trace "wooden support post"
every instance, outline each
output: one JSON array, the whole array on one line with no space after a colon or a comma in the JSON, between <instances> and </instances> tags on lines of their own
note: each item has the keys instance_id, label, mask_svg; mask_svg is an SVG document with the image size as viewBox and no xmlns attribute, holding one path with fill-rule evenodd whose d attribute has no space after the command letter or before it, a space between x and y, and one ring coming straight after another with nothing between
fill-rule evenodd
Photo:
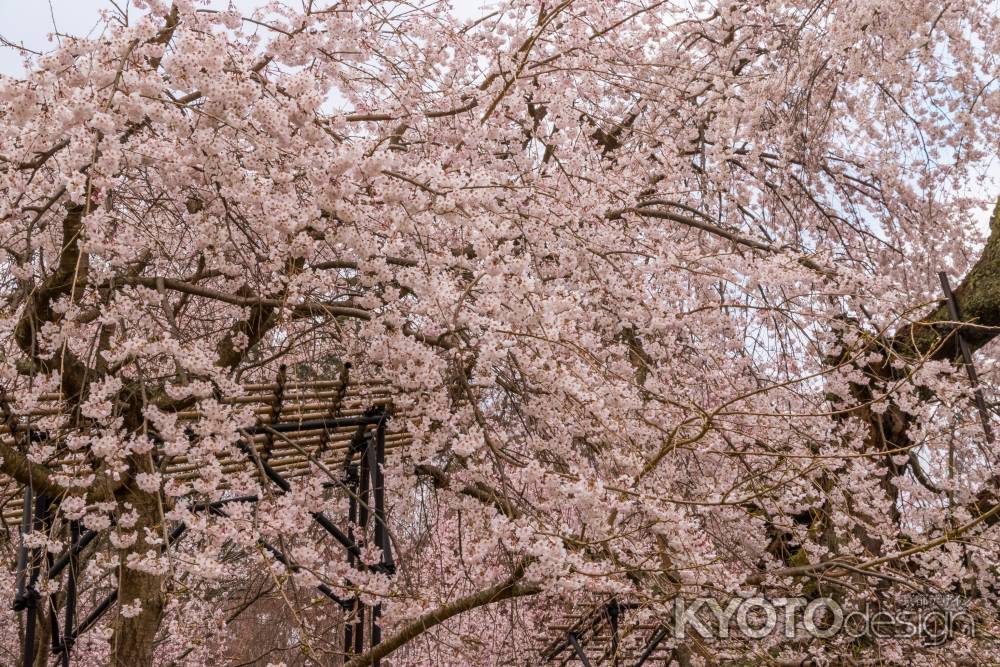
<instances>
[{"instance_id":1,"label":"wooden support post","mask_svg":"<svg viewBox=\"0 0 1000 667\"><path fill-rule=\"evenodd\" d=\"M368 443L370 436L366 431L365 438L365 446L361 453L361 461L359 473L358 500L358 526L359 530L358 543L363 546L367 539L367 534L369 519L371 466L372 462L369 457L370 447ZM361 654L364 648L365 606L358 601L357 608L357 621L355 633L355 653ZM357 564L359 568L365 568L359 557Z\"/></svg>"},{"instance_id":2,"label":"wooden support post","mask_svg":"<svg viewBox=\"0 0 1000 667\"><path fill-rule=\"evenodd\" d=\"M617 667L618 663L619 639L619 616L620 610L617 600L613 600L606 606L606 611L611 629L611 658L613 667Z\"/></svg>"},{"instance_id":3,"label":"wooden support post","mask_svg":"<svg viewBox=\"0 0 1000 667\"><path fill-rule=\"evenodd\" d=\"M358 503L359 483L358 468L357 464L347 463L345 469L346 482L349 496L349 512L348 516L349 526L357 526L358 518ZM346 656L354 651L354 621L353 617L357 611L358 601L356 597L352 602L349 611L344 620L344 652ZM348 564L352 567L356 566L355 556L348 552ZM357 533L350 532L352 539L357 540Z\"/></svg>"},{"instance_id":4,"label":"wooden support post","mask_svg":"<svg viewBox=\"0 0 1000 667\"><path fill-rule=\"evenodd\" d=\"M666 636L667 632L666 627L662 627L656 630L640 656L639 660L635 663L634 667L642 667L654 652L658 646Z\"/></svg>"},{"instance_id":5,"label":"wooden support post","mask_svg":"<svg viewBox=\"0 0 1000 667\"><path fill-rule=\"evenodd\" d=\"M284 396L287 379L287 365L281 364L278 370L272 403L270 407L270 423L275 424L279 423L283 407ZM265 461L269 461L274 445L274 433L269 430L266 434L266 440L262 449L261 458Z\"/></svg>"},{"instance_id":6,"label":"wooden support post","mask_svg":"<svg viewBox=\"0 0 1000 667\"><path fill-rule=\"evenodd\" d=\"M72 631L75 623L78 558L78 545L80 541L80 530L78 521L70 521L70 531L69 568L66 589L66 595L64 629L64 635L61 641L61 645L63 649L62 658L63 667L69 667L73 641ZM53 635L53 641L57 641L57 635Z\"/></svg>"},{"instance_id":7,"label":"wooden support post","mask_svg":"<svg viewBox=\"0 0 1000 667\"><path fill-rule=\"evenodd\" d=\"M568 640L572 646L576 655L583 665L585 667L592 667L576 635L571 632L568 636Z\"/></svg>"},{"instance_id":8,"label":"wooden support post","mask_svg":"<svg viewBox=\"0 0 1000 667\"><path fill-rule=\"evenodd\" d=\"M973 388L975 402L981 419L986 440L989 444L993 444L994 440L992 429L989 422L989 416L974 364L971 350L960 328L955 331L957 341L970 382ZM950 286L946 272L940 272L939 277L946 299L950 316L960 327L962 321L959 306Z\"/></svg>"}]
</instances>

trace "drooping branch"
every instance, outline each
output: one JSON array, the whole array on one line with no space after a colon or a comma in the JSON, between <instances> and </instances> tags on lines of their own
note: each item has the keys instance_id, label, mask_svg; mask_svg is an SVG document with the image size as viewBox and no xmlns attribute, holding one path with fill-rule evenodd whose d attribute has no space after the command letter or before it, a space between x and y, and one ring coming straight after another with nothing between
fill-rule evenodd
<instances>
[{"instance_id":1,"label":"drooping branch","mask_svg":"<svg viewBox=\"0 0 1000 667\"><path fill-rule=\"evenodd\" d=\"M719 225L700 220L695 217L683 215L671 211L658 208L652 208L652 204L658 202L644 202L642 205L622 210L609 212L606 216L613 220L625 213L632 213L648 217L672 221L707 232L746 247L753 249L771 253L779 252L780 250L768 244L742 235Z\"/></svg>"}]
</instances>

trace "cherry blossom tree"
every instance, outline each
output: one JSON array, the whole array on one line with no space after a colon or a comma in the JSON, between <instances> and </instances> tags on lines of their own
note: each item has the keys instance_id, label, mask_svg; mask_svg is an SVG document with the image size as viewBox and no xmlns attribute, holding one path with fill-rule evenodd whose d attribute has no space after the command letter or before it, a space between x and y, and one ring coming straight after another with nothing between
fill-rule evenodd
<instances>
[{"instance_id":1,"label":"cherry blossom tree","mask_svg":"<svg viewBox=\"0 0 1000 667\"><path fill-rule=\"evenodd\" d=\"M76 642L73 665L201 665L228 659L249 664L369 665L387 655L394 665L496 665L537 659L535 639L566 610L609 595L639 603L638 618L662 623L677 598L830 595L849 608L921 590L969 600L980 632L930 647L918 637L872 640L851 638L665 639L676 664L712 664L727 656L756 665L850 656L918 664L986 664L996 625L1000 479L989 425L1000 328L1000 214L981 226L983 172L1000 144L996 6L988 2L730 2L506 0L470 22L457 20L445 2L274 1L247 15L190 1L137 0L105 14L101 30L28 59L25 78L0 77L0 407L4 421L0 473L10 503L28 486L51 499L52 530L27 534L30 546L59 554L71 520L102 534L79 558L81 596L117 584L117 604ZM395 420L413 439L384 464L396 574L350 565L309 514L342 510L348 499L323 487L328 473L316 464L284 494L268 494L256 469L224 474L219 457L237 456L247 414L218 400L288 368L308 377L335 377L347 359L356 375L390 382ZM338 633L342 609L314 594L317 585L382 606L382 643L346 657ZM19 660L24 615L2 611L4 662ZM38 423L66 437L33 439L27 417L54 394L60 409ZM187 481L164 475L161 462L182 455L200 464ZM986 411L978 412L959 338L974 356ZM260 495L216 514L195 510L228 495ZM959 315L942 302L938 271L951 274ZM56 664L41 630L34 664ZM290 559L278 564L259 544L281 543ZM3 571L0 598L14 599L15 574ZM168 550L165 535L182 522L188 532ZM178 427L178 412L201 414L192 430ZM13 564L17 530L3 548ZM265 647L261 624L281 640Z\"/></svg>"}]
</instances>

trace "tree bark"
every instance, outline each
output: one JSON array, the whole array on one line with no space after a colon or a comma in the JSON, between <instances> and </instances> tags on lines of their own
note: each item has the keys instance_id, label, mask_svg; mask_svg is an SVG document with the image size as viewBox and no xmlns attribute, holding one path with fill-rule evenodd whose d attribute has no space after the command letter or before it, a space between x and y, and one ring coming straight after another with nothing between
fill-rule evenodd
<instances>
[{"instance_id":1,"label":"tree bark","mask_svg":"<svg viewBox=\"0 0 1000 667\"><path fill-rule=\"evenodd\" d=\"M128 568L125 552L121 554L120 561L119 592L118 598L119 611L114 622L111 663L115 667L152 667L156 636L162 621L166 600L164 590L165 576ZM140 517L134 528L138 536L135 547L127 551L143 554L149 551L161 554L159 545L149 544L146 538L146 528L154 535L162 535L156 496L131 487L124 499L133 505ZM127 605L139 599L142 606L140 613L132 618L125 617L120 611L122 605Z\"/></svg>"},{"instance_id":2,"label":"tree bark","mask_svg":"<svg viewBox=\"0 0 1000 667\"><path fill-rule=\"evenodd\" d=\"M961 329L963 337L969 344L973 352L994 339L1000 332L1000 200L998 200L990 221L990 235L979 258L954 292L964 322L969 324ZM952 329L939 323L951 321L946 302L941 304L918 321L900 330L893 338L893 346L906 356L913 357L927 356L933 359L955 359L960 355L955 335L948 335Z\"/></svg>"}]
</instances>

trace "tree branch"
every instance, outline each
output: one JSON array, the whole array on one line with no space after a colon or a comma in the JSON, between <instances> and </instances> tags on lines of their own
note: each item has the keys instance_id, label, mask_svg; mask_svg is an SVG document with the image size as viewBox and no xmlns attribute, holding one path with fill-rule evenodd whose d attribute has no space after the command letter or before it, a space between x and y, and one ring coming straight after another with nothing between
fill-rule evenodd
<instances>
[{"instance_id":1,"label":"tree branch","mask_svg":"<svg viewBox=\"0 0 1000 667\"><path fill-rule=\"evenodd\" d=\"M289 306L294 315L325 315L337 317L350 317L369 321L371 315L365 310L357 307L334 302L307 301L299 304L290 304L280 299L237 295L175 279L152 276L127 276L114 279L116 284L137 285L156 289L160 286L170 290L211 299L243 307L259 307L280 308Z\"/></svg>"},{"instance_id":2,"label":"tree branch","mask_svg":"<svg viewBox=\"0 0 1000 667\"><path fill-rule=\"evenodd\" d=\"M27 457L9 445L0 441L0 471L14 479L21 484L27 486L52 498L59 498L66 493L65 489L51 480L51 471L44 465L31 463Z\"/></svg>"},{"instance_id":3,"label":"tree branch","mask_svg":"<svg viewBox=\"0 0 1000 667\"><path fill-rule=\"evenodd\" d=\"M369 651L346 662L344 667L366 667L388 655L428 630L457 615L476 608L497 602L523 596L535 595L541 591L540 587L534 585L519 583L523 577L526 564L522 563L509 578L487 589L458 599L426 614L406 625L398 632Z\"/></svg>"},{"instance_id":4,"label":"tree branch","mask_svg":"<svg viewBox=\"0 0 1000 667\"><path fill-rule=\"evenodd\" d=\"M668 220L690 227L698 229L728 240L742 246L772 254L778 254L789 248L775 246L741 235L718 224L666 210L648 208L653 205L659 205L678 206L672 202L660 200L649 200L642 202L639 206L610 211L604 215L609 220L620 219L625 213L632 213L646 217ZM801 256L797 258L799 264L828 278L832 278L836 274L830 269L822 266L806 256Z\"/></svg>"},{"instance_id":5,"label":"tree branch","mask_svg":"<svg viewBox=\"0 0 1000 667\"><path fill-rule=\"evenodd\" d=\"M485 504L494 506L503 514L512 520L518 518L522 515L507 498L495 490L480 482L475 485L469 485L462 488L459 492L464 495L474 498ZM415 466L414 471L418 476L430 477L435 488L442 489L450 488L450 478L446 472L436 466L429 464Z\"/></svg>"}]
</instances>

